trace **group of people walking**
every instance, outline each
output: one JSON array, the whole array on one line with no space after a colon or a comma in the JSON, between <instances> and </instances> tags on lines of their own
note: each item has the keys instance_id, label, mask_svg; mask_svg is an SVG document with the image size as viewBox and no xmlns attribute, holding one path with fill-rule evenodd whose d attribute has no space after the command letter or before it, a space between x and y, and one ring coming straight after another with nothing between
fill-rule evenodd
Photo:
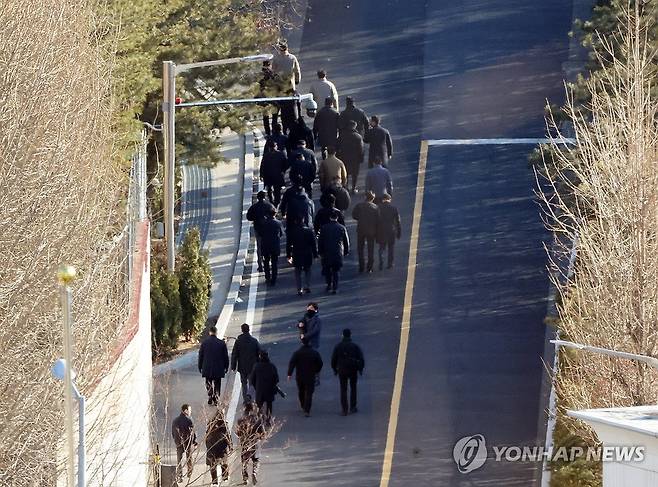
<instances>
[{"instance_id":1,"label":"group of people walking","mask_svg":"<svg viewBox=\"0 0 658 487\"><path fill-rule=\"evenodd\" d=\"M310 89L315 99L325 103L315 116L312 128L307 125L298 102L291 100L262 103L263 126L267 136L259 172L266 191L258 192L256 202L248 209L247 218L253 222L257 243L259 272L264 272L267 284L275 287L279 274L279 260L283 248L287 260L294 270L295 292L301 296L311 293L311 271L314 261L319 258L328 293L336 294L344 259L350 252L350 240L345 221L345 213L352 206L352 198L359 192L358 181L361 166L365 161L368 143L368 166L362 200L353 207L351 215L355 221L359 272L373 272L375 243L379 245L378 268L383 270L385 253L387 268L393 267L395 241L401 237L400 215L392 202L393 180L387 166L393 154L392 138L377 116L368 117L354 102L353 97L345 97L345 109L339 112L338 90L321 68ZM225 341L218 338L216 327L211 327L199 350L198 368L205 381L209 405L218 406L206 429L206 462L210 469L213 485L219 485L218 467L223 481L229 479L228 457L234 448L224 411L219 402L222 380L230 370L239 372L244 410L236 428L239 443L243 481L248 483L250 470L253 484L258 480L258 446L267 436L276 395L286 396L279 386L280 376L268 353L252 335L248 324L243 324L230 356ZM322 325L317 302L310 302L297 325L301 344L288 361L287 378L295 377L300 409L306 417L310 417L313 398L324 364L319 348ZM365 366L362 350L352 339L351 329L345 328L331 355L331 370L339 377L341 415L357 412L357 381ZM296 95L301 78L300 64L285 42L280 42L273 60L263 63L258 96L262 98ZM190 405L185 404L171 426L178 459L177 476L182 481L183 465L187 464L187 476L192 477L193 464L192 455L197 445ZM319 207L317 211L312 196L316 179L320 188Z\"/></svg>"}]
</instances>

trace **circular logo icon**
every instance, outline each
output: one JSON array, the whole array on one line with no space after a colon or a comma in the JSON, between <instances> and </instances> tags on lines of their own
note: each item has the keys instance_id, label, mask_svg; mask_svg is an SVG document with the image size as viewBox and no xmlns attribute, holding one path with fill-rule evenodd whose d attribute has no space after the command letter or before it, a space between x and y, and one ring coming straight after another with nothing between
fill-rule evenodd
<instances>
[{"instance_id":1,"label":"circular logo icon","mask_svg":"<svg viewBox=\"0 0 658 487\"><path fill-rule=\"evenodd\" d=\"M485 462L487 458L487 454L485 438L480 434L464 437L457 441L453 449L453 457L458 469L460 473L465 474L473 471L481 467Z\"/></svg>"}]
</instances>

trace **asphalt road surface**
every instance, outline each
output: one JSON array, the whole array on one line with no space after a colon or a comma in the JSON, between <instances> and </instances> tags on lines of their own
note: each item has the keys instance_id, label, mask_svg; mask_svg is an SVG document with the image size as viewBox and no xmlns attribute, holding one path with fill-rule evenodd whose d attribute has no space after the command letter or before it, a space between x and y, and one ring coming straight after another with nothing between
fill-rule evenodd
<instances>
[{"instance_id":1,"label":"asphalt road surface","mask_svg":"<svg viewBox=\"0 0 658 487\"><path fill-rule=\"evenodd\" d=\"M394 155L391 165L394 181L393 201L401 210L403 229L394 268L366 276L357 273L356 248L345 264L338 296L326 296L317 262L311 296L296 297L291 269L285 266L276 288L259 291L258 306L262 313L261 339L284 378L290 356L299 344L295 326L309 300L318 300L324 325L320 350L326 364L310 418L305 418L297 406L294 381L282 385L291 395L274 403L275 415L284 423L281 431L263 448L261 478L267 485L375 487L381 483L398 355L421 141L426 139L543 137L545 99L559 103L563 98L561 63L566 62L572 1L518 0L461 1L367 0L356 2L311 0L298 54L303 74L302 86L307 88L317 69L324 68L337 87L344 107L344 95L351 95L368 114L378 114L394 138ZM494 486L531 486L536 482L538 465L489 461L481 468L468 474L458 473L452 453L454 443L464 435L483 434L489 446L542 444L544 432L538 426L544 405L540 399L548 279L543 242L546 238L533 197L534 178L526 163L530 145L429 147L420 223L409 338L389 485ZM344 327L350 327L366 355L366 370L359 384L359 413L345 417L339 416L338 384L329 367L330 354ZM355 240L353 220L347 218L351 237Z\"/></svg>"}]
</instances>

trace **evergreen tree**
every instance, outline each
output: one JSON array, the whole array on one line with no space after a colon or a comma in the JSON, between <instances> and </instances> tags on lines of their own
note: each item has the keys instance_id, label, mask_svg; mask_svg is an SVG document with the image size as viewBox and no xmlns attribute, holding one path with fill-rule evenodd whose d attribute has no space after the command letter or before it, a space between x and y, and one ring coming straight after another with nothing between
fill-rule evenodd
<instances>
[{"instance_id":1,"label":"evergreen tree","mask_svg":"<svg viewBox=\"0 0 658 487\"><path fill-rule=\"evenodd\" d=\"M201 251L200 244L200 231L195 227L187 231L178 253L178 275L181 305L183 314L181 322L182 332L187 340L201 332L205 324L208 313L209 303L209 290L211 286L212 278L209 262L206 252Z\"/></svg>"}]
</instances>

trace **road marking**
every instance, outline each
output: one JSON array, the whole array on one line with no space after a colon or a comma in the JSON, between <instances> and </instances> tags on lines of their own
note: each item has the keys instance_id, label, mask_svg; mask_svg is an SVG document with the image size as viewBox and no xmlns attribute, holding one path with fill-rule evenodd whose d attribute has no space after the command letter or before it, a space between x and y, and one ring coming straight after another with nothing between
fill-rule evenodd
<instances>
[{"instance_id":1,"label":"road marking","mask_svg":"<svg viewBox=\"0 0 658 487\"><path fill-rule=\"evenodd\" d=\"M558 138L499 138L477 139L437 139L427 140L427 145L432 146L459 145L501 145L524 144L530 145L541 144L549 144L553 143L566 145L567 144L574 145L577 141L572 138L556 137Z\"/></svg>"},{"instance_id":2,"label":"road marking","mask_svg":"<svg viewBox=\"0 0 658 487\"><path fill-rule=\"evenodd\" d=\"M416 194L410 242L410 249L408 265L408 271L405 292L399 349L392 397L384 459L380 483L380 487L388 487L391 473L401 396L409 338L413 296L416 269L417 251L424 192L424 187L428 149L428 141L421 141Z\"/></svg>"}]
</instances>

